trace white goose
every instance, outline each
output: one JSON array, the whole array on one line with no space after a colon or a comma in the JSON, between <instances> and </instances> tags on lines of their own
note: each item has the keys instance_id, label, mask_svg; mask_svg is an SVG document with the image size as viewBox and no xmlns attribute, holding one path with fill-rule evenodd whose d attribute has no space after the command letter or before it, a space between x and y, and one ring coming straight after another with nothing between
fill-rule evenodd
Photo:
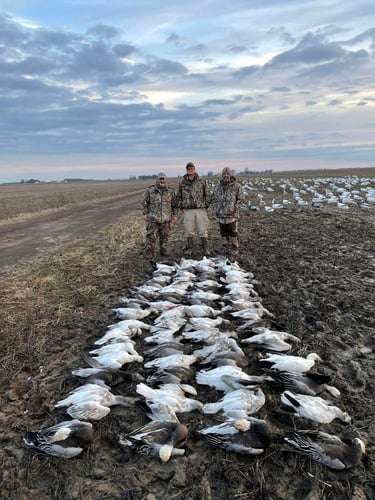
<instances>
[{"instance_id":1,"label":"white goose","mask_svg":"<svg viewBox=\"0 0 375 500\"><path fill-rule=\"evenodd\" d=\"M281 402L293 410L295 415L301 417L320 423L330 423L336 418L346 423L351 423L351 417L345 412L321 398L317 396L309 396L300 394L296 394L289 391L284 391L281 395Z\"/></svg>"},{"instance_id":2,"label":"white goose","mask_svg":"<svg viewBox=\"0 0 375 500\"><path fill-rule=\"evenodd\" d=\"M218 402L212 403L207 403L203 405L203 413L208 414L214 414L221 412L228 418L242 419L254 414L265 405L265 396L261 388L257 387L252 390L248 389L238 389L225 394Z\"/></svg>"},{"instance_id":3,"label":"white goose","mask_svg":"<svg viewBox=\"0 0 375 500\"><path fill-rule=\"evenodd\" d=\"M300 339L293 335L286 332L282 332L273 330L268 330L267 328L263 328L254 328L253 331L259 331L259 333L248 338L242 339L241 342L249 344L253 347L260 349L267 349L278 352L285 352L289 351L292 347L291 343L285 342L288 340L294 343L300 343Z\"/></svg>"},{"instance_id":4,"label":"white goose","mask_svg":"<svg viewBox=\"0 0 375 500\"><path fill-rule=\"evenodd\" d=\"M309 371L318 361L322 361L320 357L316 353L312 353L308 354L305 358L297 356L283 355L267 353L266 354L267 357L259 360L262 366L268 368L280 371L296 372L301 373Z\"/></svg>"}]
</instances>

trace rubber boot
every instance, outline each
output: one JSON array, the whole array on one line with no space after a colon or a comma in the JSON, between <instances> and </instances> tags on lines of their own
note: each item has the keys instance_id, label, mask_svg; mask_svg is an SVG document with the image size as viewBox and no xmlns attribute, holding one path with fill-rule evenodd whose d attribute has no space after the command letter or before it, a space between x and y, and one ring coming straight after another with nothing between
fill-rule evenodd
<instances>
[{"instance_id":1,"label":"rubber boot","mask_svg":"<svg viewBox=\"0 0 375 500\"><path fill-rule=\"evenodd\" d=\"M211 255L210 254L210 252L208 248L208 238L206 237L201 237L202 250L204 255L207 256Z\"/></svg>"},{"instance_id":2,"label":"rubber boot","mask_svg":"<svg viewBox=\"0 0 375 500\"><path fill-rule=\"evenodd\" d=\"M223 248L222 246L221 254L225 256L228 254L228 250L229 248L230 242L228 237L224 237L222 238L222 242Z\"/></svg>"},{"instance_id":3,"label":"rubber boot","mask_svg":"<svg viewBox=\"0 0 375 500\"><path fill-rule=\"evenodd\" d=\"M192 255L193 251L193 245L194 241L193 237L188 237L186 243L185 251L186 255Z\"/></svg>"},{"instance_id":4,"label":"rubber boot","mask_svg":"<svg viewBox=\"0 0 375 500\"><path fill-rule=\"evenodd\" d=\"M236 259L238 257L239 251L239 240L238 236L234 237L231 237L231 252L233 259Z\"/></svg>"},{"instance_id":5,"label":"rubber boot","mask_svg":"<svg viewBox=\"0 0 375 500\"><path fill-rule=\"evenodd\" d=\"M145 247L145 260L148 260L153 266L155 263L155 255L154 245L150 244Z\"/></svg>"},{"instance_id":6,"label":"rubber boot","mask_svg":"<svg viewBox=\"0 0 375 500\"><path fill-rule=\"evenodd\" d=\"M163 257L168 257L169 255L168 249L167 246L167 241L163 240L164 241L160 241L160 255Z\"/></svg>"}]
</instances>

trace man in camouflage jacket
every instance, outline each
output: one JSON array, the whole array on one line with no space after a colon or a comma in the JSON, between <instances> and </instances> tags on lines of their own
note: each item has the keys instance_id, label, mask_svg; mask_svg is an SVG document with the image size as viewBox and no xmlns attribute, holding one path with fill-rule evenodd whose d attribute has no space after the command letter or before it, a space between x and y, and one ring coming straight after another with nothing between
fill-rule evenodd
<instances>
[{"instance_id":1,"label":"man in camouflage jacket","mask_svg":"<svg viewBox=\"0 0 375 500\"><path fill-rule=\"evenodd\" d=\"M185 234L187 238L186 249L187 254L191 255L193 248L194 235L198 235L201 239L202 249L205 255L209 255L208 244L208 219L207 210L210 204L210 196L209 187L207 181L198 175L194 164L190 162L186 166L186 173L183 177L180 183L178 192L179 208L183 211Z\"/></svg>"},{"instance_id":2,"label":"man in camouflage jacket","mask_svg":"<svg viewBox=\"0 0 375 500\"><path fill-rule=\"evenodd\" d=\"M211 205L214 214L219 223L220 231L223 241L224 251L226 254L232 252L235 258L238 254L239 245L238 228L239 212L240 206L243 200L243 193L241 185L238 183L228 167L225 167L222 172L222 179L216 184L211 197Z\"/></svg>"},{"instance_id":3,"label":"man in camouflage jacket","mask_svg":"<svg viewBox=\"0 0 375 500\"><path fill-rule=\"evenodd\" d=\"M171 224L176 222L178 209L176 196L174 190L167 185L167 178L165 172L158 173L158 179L154 185L148 187L145 193L142 203L144 219L147 223L146 234L145 250L150 260L154 261L156 239L159 237L160 251L160 256L168 256L168 242Z\"/></svg>"}]
</instances>

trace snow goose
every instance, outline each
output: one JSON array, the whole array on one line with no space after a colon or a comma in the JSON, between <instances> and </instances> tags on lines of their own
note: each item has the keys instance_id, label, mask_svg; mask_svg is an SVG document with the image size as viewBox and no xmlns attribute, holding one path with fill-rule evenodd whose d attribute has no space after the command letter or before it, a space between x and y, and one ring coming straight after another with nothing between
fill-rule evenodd
<instances>
[{"instance_id":1,"label":"snow goose","mask_svg":"<svg viewBox=\"0 0 375 500\"><path fill-rule=\"evenodd\" d=\"M119 319L124 319L122 320L130 319L135 320L133 319L140 320L141 320L153 313L158 312L153 309L149 308L148 309L136 308L120 308L122 307L113 309Z\"/></svg>"},{"instance_id":2,"label":"snow goose","mask_svg":"<svg viewBox=\"0 0 375 500\"><path fill-rule=\"evenodd\" d=\"M316 353L312 353L308 354L305 358L297 356L283 355L276 354L266 353L267 358L262 358L259 360L262 366L268 368L275 370L281 371L296 372L301 373L309 371L317 362L322 361L320 357Z\"/></svg>"},{"instance_id":3,"label":"snow goose","mask_svg":"<svg viewBox=\"0 0 375 500\"><path fill-rule=\"evenodd\" d=\"M259 333L247 338L241 340L241 342L249 344L253 347L257 349L262 349L274 351L279 352L285 352L289 351L293 346L289 343L285 341L288 340L294 343L300 343L300 339L294 335L284 332L277 331L260 328L261 331ZM257 331L257 328L253 329Z\"/></svg>"},{"instance_id":4,"label":"snow goose","mask_svg":"<svg viewBox=\"0 0 375 500\"><path fill-rule=\"evenodd\" d=\"M309 396L300 394L296 394L289 391L284 391L281 395L281 402L292 410L296 416L303 417L319 423L330 423L336 418L346 423L351 423L351 417L345 412L321 398L317 396Z\"/></svg>"},{"instance_id":5,"label":"snow goose","mask_svg":"<svg viewBox=\"0 0 375 500\"><path fill-rule=\"evenodd\" d=\"M119 395L114 395L110 390L109 386L89 383L72 390L67 397L59 401L55 405L56 408L67 407L73 404L77 404L90 401L95 401L105 406L110 407L116 405L126 406L128 407L134 405L134 398L126 397Z\"/></svg>"},{"instance_id":6,"label":"snow goose","mask_svg":"<svg viewBox=\"0 0 375 500\"><path fill-rule=\"evenodd\" d=\"M365 452L365 444L360 438L355 438L351 440L341 439L337 436L328 434L320 431L300 430L301 431L288 433L284 438L287 443L299 452L306 455L313 460L318 462L332 469L341 470L347 469L355 466L359 464Z\"/></svg>"},{"instance_id":7,"label":"snow goose","mask_svg":"<svg viewBox=\"0 0 375 500\"><path fill-rule=\"evenodd\" d=\"M236 365L223 365L209 370L201 370L196 375L196 383L203 385L207 385L216 389L217 390L227 393L245 386L260 384L269 378L266 376L261 376L249 375Z\"/></svg>"},{"instance_id":8,"label":"snow goose","mask_svg":"<svg viewBox=\"0 0 375 500\"><path fill-rule=\"evenodd\" d=\"M95 355L95 360L101 365L107 367L115 368L119 369L123 367L123 365L136 362L142 363L144 361L143 357L136 353L135 354L131 354L125 351L113 351L97 355Z\"/></svg>"},{"instance_id":9,"label":"snow goose","mask_svg":"<svg viewBox=\"0 0 375 500\"><path fill-rule=\"evenodd\" d=\"M271 431L266 421L250 417L245 419L235 420L229 420L221 424L209 427L199 431L211 444L232 452L250 455L259 455L271 444Z\"/></svg>"},{"instance_id":10,"label":"snow goose","mask_svg":"<svg viewBox=\"0 0 375 500\"><path fill-rule=\"evenodd\" d=\"M187 427L181 423L168 421L152 421L143 426L120 438L119 442L121 445L128 446L138 453L150 457L158 457L162 462L166 462L173 456L184 456L185 450L181 448L187 437L188 433Z\"/></svg>"},{"instance_id":11,"label":"snow goose","mask_svg":"<svg viewBox=\"0 0 375 500\"><path fill-rule=\"evenodd\" d=\"M35 451L41 454L70 459L78 455L93 442L93 427L91 423L85 422L81 422L77 419L73 420L61 422L53 426L43 429L27 432L24 438L24 443Z\"/></svg>"},{"instance_id":12,"label":"snow goose","mask_svg":"<svg viewBox=\"0 0 375 500\"><path fill-rule=\"evenodd\" d=\"M174 354L154 359L147 362L144 365L145 368L149 368L156 367L161 369L166 368L180 367L187 368L192 364L193 364L201 358L195 355L189 355L179 352L178 354Z\"/></svg>"},{"instance_id":13,"label":"snow goose","mask_svg":"<svg viewBox=\"0 0 375 500\"><path fill-rule=\"evenodd\" d=\"M261 388L257 387L252 390L244 388L235 390L225 394L218 402L204 404L202 410L204 414L215 414L219 412L223 413L228 418L233 418L238 419L245 418L250 415L254 414L264 406L265 402L265 395Z\"/></svg>"},{"instance_id":14,"label":"snow goose","mask_svg":"<svg viewBox=\"0 0 375 500\"><path fill-rule=\"evenodd\" d=\"M136 392L144 397L147 405L151 412L154 416L161 415L164 419L163 415L170 412L179 413L185 413L197 410L201 411L203 406L201 402L192 398L185 397L183 388L178 384L165 384L156 389L150 387L143 383L137 384ZM153 418L149 413L148 416L154 420L159 418Z\"/></svg>"}]
</instances>

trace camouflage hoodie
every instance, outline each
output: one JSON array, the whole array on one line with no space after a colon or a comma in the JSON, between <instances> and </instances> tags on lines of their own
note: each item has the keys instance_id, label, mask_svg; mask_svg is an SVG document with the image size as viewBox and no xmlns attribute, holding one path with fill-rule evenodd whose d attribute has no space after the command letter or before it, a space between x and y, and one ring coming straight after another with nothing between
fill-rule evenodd
<instances>
[{"instance_id":1,"label":"camouflage hoodie","mask_svg":"<svg viewBox=\"0 0 375 500\"><path fill-rule=\"evenodd\" d=\"M211 197L211 204L215 216L221 223L229 223L239 219L239 208L243 200L243 193L241 185L236 181L235 177L231 176L230 180L227 184L222 179L216 184Z\"/></svg>"},{"instance_id":2,"label":"camouflage hoodie","mask_svg":"<svg viewBox=\"0 0 375 500\"><path fill-rule=\"evenodd\" d=\"M156 222L160 223L170 221L173 216L177 215L177 201L174 189L166 185L162 187L157 181L155 185L149 186L146 191L142 202L143 214L148 216L151 222Z\"/></svg>"},{"instance_id":3,"label":"camouflage hoodie","mask_svg":"<svg viewBox=\"0 0 375 500\"><path fill-rule=\"evenodd\" d=\"M182 209L208 208L210 204L210 196L209 187L207 181L196 173L192 181L190 181L186 173L180 183L178 195L179 201L179 208Z\"/></svg>"}]
</instances>

